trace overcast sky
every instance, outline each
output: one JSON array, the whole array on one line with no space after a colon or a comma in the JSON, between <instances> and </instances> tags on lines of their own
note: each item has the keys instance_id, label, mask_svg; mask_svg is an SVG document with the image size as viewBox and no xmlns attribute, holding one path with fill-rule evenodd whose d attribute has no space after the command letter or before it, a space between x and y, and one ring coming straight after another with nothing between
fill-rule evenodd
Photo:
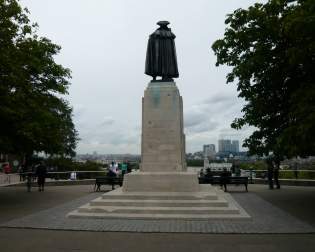
<instances>
[{"instance_id":1,"label":"overcast sky","mask_svg":"<svg viewBox=\"0 0 315 252\"><path fill-rule=\"evenodd\" d=\"M237 96L236 85L226 83L225 77L229 70L226 66L215 67L216 58L211 48L212 43L223 36L225 27L224 21L227 14L238 8L245 8L258 1L248 0L196 0L192 1L180 0L134 0L22 0L21 4L29 9L31 20L39 24L39 35L47 37L62 47L61 53L56 57L56 62L72 70L71 84L67 98L74 109L74 121L81 139L78 144L77 153L90 153L94 151L101 153L140 153L141 119L141 97L151 77L144 75L144 66L148 36L158 27L156 23L161 20L168 20L175 36L179 74L175 80L183 98L184 110L184 119L187 153L202 150L202 144L217 143L219 138L239 139L241 141L252 132L249 128L238 131L231 129L230 125L234 118L240 116L243 103Z\"/></svg>"}]
</instances>

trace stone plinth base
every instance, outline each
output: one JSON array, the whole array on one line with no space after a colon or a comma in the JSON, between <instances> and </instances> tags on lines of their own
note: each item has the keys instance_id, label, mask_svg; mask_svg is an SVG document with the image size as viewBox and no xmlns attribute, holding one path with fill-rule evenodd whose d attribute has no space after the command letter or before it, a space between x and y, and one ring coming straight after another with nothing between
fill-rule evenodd
<instances>
[{"instance_id":1,"label":"stone plinth base","mask_svg":"<svg viewBox=\"0 0 315 252\"><path fill-rule=\"evenodd\" d=\"M199 191L199 186L197 174L193 172L136 172L125 175L123 185L123 191L126 192L195 192Z\"/></svg>"},{"instance_id":2,"label":"stone plinth base","mask_svg":"<svg viewBox=\"0 0 315 252\"><path fill-rule=\"evenodd\" d=\"M183 130L183 102L175 82L150 82L145 91L142 103L142 132L141 155L141 163L140 170L143 172L181 172L186 171L185 152L185 136Z\"/></svg>"},{"instance_id":3,"label":"stone plinth base","mask_svg":"<svg viewBox=\"0 0 315 252\"><path fill-rule=\"evenodd\" d=\"M120 188L105 194L87 204L82 206L68 214L68 217L75 218L102 218L147 219L186 219L199 220L220 219L250 219L250 217L231 197L226 199L221 195L212 187L208 185L199 185L199 192L125 192Z\"/></svg>"}]
</instances>

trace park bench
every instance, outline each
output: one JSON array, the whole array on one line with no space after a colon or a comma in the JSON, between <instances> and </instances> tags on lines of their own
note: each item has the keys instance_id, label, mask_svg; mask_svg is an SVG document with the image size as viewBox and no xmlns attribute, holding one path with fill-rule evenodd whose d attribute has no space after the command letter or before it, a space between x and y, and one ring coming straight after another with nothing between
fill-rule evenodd
<instances>
[{"instance_id":1,"label":"park bench","mask_svg":"<svg viewBox=\"0 0 315 252\"><path fill-rule=\"evenodd\" d=\"M245 186L246 191L248 191L248 177L246 176L238 176L236 177L230 176L225 178L224 177L225 184L233 184L237 185L242 184ZM215 176L209 177L204 176L199 178L199 183L202 184L216 184L223 185L223 182L222 177L218 176Z\"/></svg>"},{"instance_id":2,"label":"park bench","mask_svg":"<svg viewBox=\"0 0 315 252\"><path fill-rule=\"evenodd\" d=\"M103 176L101 177L96 177L95 181L94 190L95 191L100 191L101 184L102 185L111 185L113 190L115 189L115 185L117 185L122 186L123 178L121 177L117 177Z\"/></svg>"}]
</instances>

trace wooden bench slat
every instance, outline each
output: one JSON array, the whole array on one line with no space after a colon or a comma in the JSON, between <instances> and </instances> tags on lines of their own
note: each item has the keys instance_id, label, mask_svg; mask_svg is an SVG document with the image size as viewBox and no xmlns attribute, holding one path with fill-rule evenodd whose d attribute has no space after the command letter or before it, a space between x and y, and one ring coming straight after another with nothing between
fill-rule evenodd
<instances>
[{"instance_id":1,"label":"wooden bench slat","mask_svg":"<svg viewBox=\"0 0 315 252\"><path fill-rule=\"evenodd\" d=\"M244 184L246 191L248 191L248 177L230 177L232 176L226 177L205 177L207 176L199 178L199 183L204 184L221 184L219 185L228 184Z\"/></svg>"},{"instance_id":2,"label":"wooden bench slat","mask_svg":"<svg viewBox=\"0 0 315 252\"><path fill-rule=\"evenodd\" d=\"M101 184L102 185L112 185L112 189L114 190L115 189L115 185L119 185L122 186L123 178L119 177L111 177L107 176L105 177L96 177L95 180L94 191L100 191Z\"/></svg>"}]
</instances>

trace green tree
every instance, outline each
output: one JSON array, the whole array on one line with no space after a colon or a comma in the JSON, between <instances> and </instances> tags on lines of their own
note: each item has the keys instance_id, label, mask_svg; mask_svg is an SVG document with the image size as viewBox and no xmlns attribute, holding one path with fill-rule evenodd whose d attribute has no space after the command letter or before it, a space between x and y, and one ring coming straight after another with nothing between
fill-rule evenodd
<instances>
[{"instance_id":1,"label":"green tree","mask_svg":"<svg viewBox=\"0 0 315 252\"><path fill-rule=\"evenodd\" d=\"M257 3L247 9L237 9L231 14L227 15L225 22L227 26L225 31L224 38L215 41L212 47L217 57L216 67L223 64L230 66L232 70L227 76L227 83L236 82L240 97L244 99L246 103L242 110L244 116L235 119L231 126L236 129L240 129L246 125L254 126L255 130L250 137L245 140L244 147L248 147L251 154L267 155L272 151L278 159L299 155L306 156L315 154L315 36L315 0L270 0L265 4Z\"/></svg>"},{"instance_id":2,"label":"green tree","mask_svg":"<svg viewBox=\"0 0 315 252\"><path fill-rule=\"evenodd\" d=\"M1 117L0 140L0 152L5 153L17 153L31 155L34 151L39 152L72 156L77 142L77 134L72 121L72 109L63 97L67 94L70 76L70 70L56 63L53 57L58 54L61 48L44 37L38 37L36 33L39 25L31 23L27 15L29 14L28 9L22 9L17 0L0 0L0 113Z\"/></svg>"}]
</instances>

